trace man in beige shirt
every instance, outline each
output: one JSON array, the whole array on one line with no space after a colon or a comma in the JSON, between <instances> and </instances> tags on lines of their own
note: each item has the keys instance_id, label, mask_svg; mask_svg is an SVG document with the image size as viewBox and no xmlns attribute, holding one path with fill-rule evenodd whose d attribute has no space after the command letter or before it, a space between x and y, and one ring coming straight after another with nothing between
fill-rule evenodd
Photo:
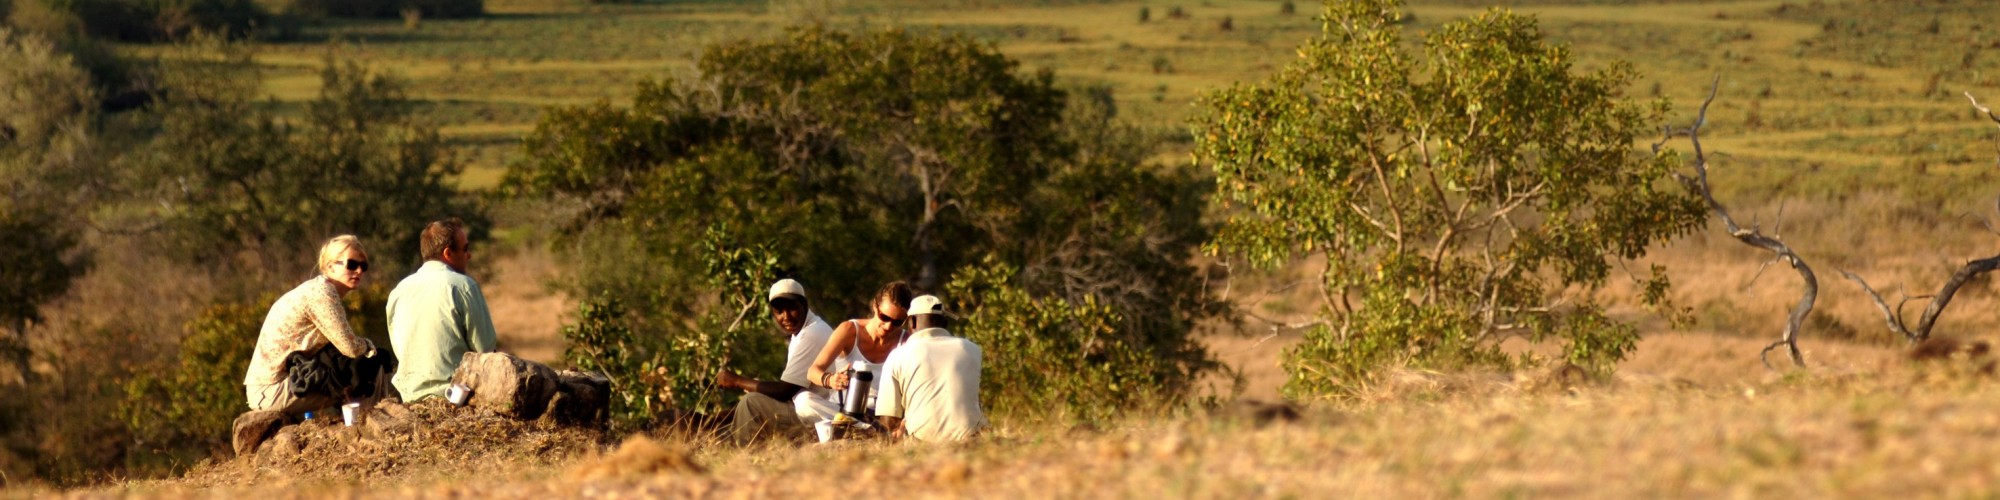
<instances>
[{"instance_id":1,"label":"man in beige shirt","mask_svg":"<svg viewBox=\"0 0 2000 500\"><path fill-rule=\"evenodd\" d=\"M925 295L913 299L908 312L917 331L888 357L882 369L884 376L878 391L877 414L883 427L893 438L906 436L927 442L961 441L971 437L988 425L979 400L980 373L983 354L979 346L946 330L953 319L937 296Z\"/></svg>"}]
</instances>

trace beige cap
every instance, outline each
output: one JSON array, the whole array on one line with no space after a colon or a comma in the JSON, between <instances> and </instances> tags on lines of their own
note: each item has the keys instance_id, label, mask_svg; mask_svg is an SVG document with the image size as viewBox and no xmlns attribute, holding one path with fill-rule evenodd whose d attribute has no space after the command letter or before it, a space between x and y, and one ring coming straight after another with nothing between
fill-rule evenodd
<instances>
[{"instance_id":1,"label":"beige cap","mask_svg":"<svg viewBox=\"0 0 2000 500\"><path fill-rule=\"evenodd\" d=\"M782 296L791 295L799 299L805 299L806 295L805 288L799 283L792 279L781 279L773 284L770 289L768 295L767 300L776 300Z\"/></svg>"},{"instance_id":2,"label":"beige cap","mask_svg":"<svg viewBox=\"0 0 2000 500\"><path fill-rule=\"evenodd\" d=\"M956 316L950 313L940 299L932 295L923 295L912 300L908 314L912 316L930 314L941 315L950 318L956 318Z\"/></svg>"}]
</instances>

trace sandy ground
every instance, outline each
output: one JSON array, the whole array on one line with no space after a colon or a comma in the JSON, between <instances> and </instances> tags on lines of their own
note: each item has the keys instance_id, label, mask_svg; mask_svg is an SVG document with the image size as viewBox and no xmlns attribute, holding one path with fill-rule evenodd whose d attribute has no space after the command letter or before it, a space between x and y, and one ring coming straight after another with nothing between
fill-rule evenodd
<instances>
[{"instance_id":1,"label":"sandy ground","mask_svg":"<svg viewBox=\"0 0 2000 500\"><path fill-rule=\"evenodd\" d=\"M482 284L495 325L502 350L529 360L545 363L555 363L561 360L565 345L560 330L565 317L573 311L574 303L546 285L558 270L545 255L514 254L496 258L489 276Z\"/></svg>"}]
</instances>

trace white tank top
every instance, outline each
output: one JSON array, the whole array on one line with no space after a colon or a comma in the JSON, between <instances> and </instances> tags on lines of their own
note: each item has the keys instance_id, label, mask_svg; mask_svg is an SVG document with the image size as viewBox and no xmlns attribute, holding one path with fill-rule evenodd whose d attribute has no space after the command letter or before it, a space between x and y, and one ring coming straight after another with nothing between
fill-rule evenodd
<instances>
[{"instance_id":1,"label":"white tank top","mask_svg":"<svg viewBox=\"0 0 2000 500\"><path fill-rule=\"evenodd\" d=\"M882 363L869 361L859 347L860 336L866 334L857 320L850 320L856 330L856 338L851 344L849 352L837 359L843 370L850 368L860 371L870 372L876 379L867 397L869 408L874 408L878 395L874 388L879 388L881 384L881 378L888 375L882 371ZM898 346L907 339L908 333L906 329L897 341ZM887 360L886 355L883 361Z\"/></svg>"}]
</instances>

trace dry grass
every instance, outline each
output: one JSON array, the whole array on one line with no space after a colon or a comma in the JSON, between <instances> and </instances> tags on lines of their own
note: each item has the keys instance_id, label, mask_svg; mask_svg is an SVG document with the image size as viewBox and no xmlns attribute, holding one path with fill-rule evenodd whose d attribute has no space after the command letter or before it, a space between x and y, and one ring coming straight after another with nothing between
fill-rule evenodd
<instances>
[{"instance_id":1,"label":"dry grass","mask_svg":"<svg viewBox=\"0 0 2000 500\"><path fill-rule=\"evenodd\" d=\"M1688 336L1646 341L1654 359L1637 364L1675 371L1628 374L1613 382L1564 387L1538 375L1401 373L1350 402L1325 402L1305 410L1301 419L1262 424L1221 413L1133 417L1105 428L1001 427L984 440L954 447L863 442L797 447L780 443L738 448L709 440L637 440L601 457L523 453L516 448L473 448L465 461L413 466L393 477L341 471L288 482L257 476L220 483L191 479L130 484L96 492L178 497L186 494L425 497L447 495L512 498L627 496L770 497L868 489L921 497L1494 497L1498 496L1683 497L1967 496L1992 490L2000 478L2000 451L1965 444L2000 434L2000 395L1990 378L1972 374L1964 361L1910 367L1885 348L1841 347L1812 373L1769 374L1733 361L1712 364L1686 352L1753 349L1756 342ZM1733 375L1715 382L1689 379L1722 373ZM496 450L512 452L510 462L489 457Z\"/></svg>"},{"instance_id":2,"label":"dry grass","mask_svg":"<svg viewBox=\"0 0 2000 500\"><path fill-rule=\"evenodd\" d=\"M213 465L184 479L125 483L73 493L157 496L681 496L752 497L854 491L852 484L928 497L1156 497L1500 496L1675 497L1980 496L2000 488L2000 453L1973 444L2000 432L2000 392L1960 362L1907 366L1874 307L1837 269L1859 272L1894 300L1899 283L1911 295L1929 294L1964 260L1990 255L1997 246L1970 213L1990 215L1993 151L1990 124L1972 119L1958 90L2000 101L1992 75L1943 71L1885 56L1828 50L1873 41L1843 39L1802 2L1742 1L1607 5L1523 5L1555 40L1570 42L1586 66L1630 60L1646 75L1632 93L1675 97L1683 114L1716 73L1725 78L1709 131L1720 193L1741 220L1779 231L1820 273L1820 307L1802 337L1809 371L1773 374L1755 360L1798 295L1798 277L1780 265L1757 272L1768 256L1710 228L1628 267L1662 262L1675 273L1677 301L1695 308L1695 330L1674 332L1632 305L1630 286L1617 279L1598 294L1644 325L1645 339L1616 382L1565 389L1539 375L1400 373L1354 401L1317 403L1298 422L1265 426L1204 415L1136 415L1099 429L1001 426L990 439L968 446L725 446L714 440L667 437L620 452L588 439L558 442L566 452L551 455L508 447L431 448L392 471L345 468L278 473L237 462ZM622 96L636 78L685 73L701 41L770 34L793 16L974 33L1033 68L1055 68L1065 79L1113 84L1125 115L1155 129L1179 129L1199 91L1271 73L1316 26L1304 1L1299 16L1277 16L1274 1L1181 2L1194 19L1163 22L1167 3L1123 2L993 8L884 2L799 2L769 12L714 3L598 7L542 0L495 0L491 20L427 21L418 34L374 37L353 54L411 78L415 95L439 103L437 117L453 137L478 143L467 186L488 186L532 121L534 107ZM546 255L496 255L483 281L507 349L534 360L554 360L562 348L556 329L571 303L540 285L558 272ZM1276 358L1298 335L1255 319L1222 328L1209 345L1244 376L1243 396L1273 399L1284 376ZM1313 274L1308 260L1275 274L1241 273L1233 296L1249 311L1284 324L1310 317L1316 307L1310 287L1287 287ZM1945 336L1991 341L2000 316L2000 292L1989 278L1962 291L1938 329ZM273 47L269 90L287 100L311 96L319 45ZM164 277L137 271L94 277L52 317L88 317L83 311L142 300L119 296L121 287ZM1477 12L1453 2L1417 2L1418 29ZM1826 16L1863 21L1847 7L1919 8L1910 4L1829 1ZM1924 50L1966 50L1950 39L1912 35L1891 39ZM392 22L335 27L359 35L403 28ZM1946 16L1943 31L1963 35L1976 20ZM1220 33L1211 21L1232 15L1236 30ZM1138 6L1151 5L1155 22L1136 23ZM697 32L658 28L703 23Z\"/></svg>"},{"instance_id":3,"label":"dry grass","mask_svg":"<svg viewBox=\"0 0 2000 500\"><path fill-rule=\"evenodd\" d=\"M549 281L555 279L559 270L545 247L522 248L494 259L490 264L475 264L490 270L473 269L476 277L485 278L481 281L502 349L528 360L550 364L561 360L565 346L560 330L563 321L574 309L574 301L550 288Z\"/></svg>"}]
</instances>

